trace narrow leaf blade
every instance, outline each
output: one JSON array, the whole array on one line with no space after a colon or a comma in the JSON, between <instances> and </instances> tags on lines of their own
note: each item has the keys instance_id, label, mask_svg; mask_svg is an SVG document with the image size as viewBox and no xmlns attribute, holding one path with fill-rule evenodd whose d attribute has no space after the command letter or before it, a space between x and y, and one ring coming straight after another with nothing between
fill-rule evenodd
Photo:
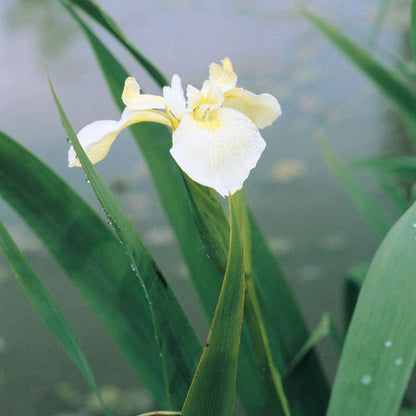
<instances>
[{"instance_id":1,"label":"narrow leaf blade","mask_svg":"<svg viewBox=\"0 0 416 416\"><path fill-rule=\"evenodd\" d=\"M161 87L168 84L166 79L156 66L136 49L124 35L121 30L112 18L94 2L89 0L63 0L61 1L64 5L68 3L75 5L81 9L100 24L125 46L128 51L138 60L143 67L155 80L159 85Z\"/></svg>"},{"instance_id":2,"label":"narrow leaf blade","mask_svg":"<svg viewBox=\"0 0 416 416\"><path fill-rule=\"evenodd\" d=\"M208 338L200 362L181 412L181 416L198 416L202 414L206 416L232 416L236 381L237 365L244 306L244 273L242 247L235 212L230 198L231 225L230 230L230 247L227 267L222 288Z\"/></svg>"},{"instance_id":3,"label":"narrow leaf blade","mask_svg":"<svg viewBox=\"0 0 416 416\"><path fill-rule=\"evenodd\" d=\"M365 190L356 182L352 176L352 171L345 165L341 163L325 141L320 139L319 143L321 151L331 170L342 185L344 189L351 198L366 220L376 233L382 238L387 233L390 228L390 222L381 211L379 206L370 198Z\"/></svg>"},{"instance_id":4,"label":"narrow leaf blade","mask_svg":"<svg viewBox=\"0 0 416 416\"><path fill-rule=\"evenodd\" d=\"M128 256L144 292L150 311L157 346L159 350L162 362L162 372L166 390L166 401L165 405L176 408L181 404L193 374L195 363L200 351L199 343L195 334L180 305L134 227L108 187L99 175L85 153L51 85L51 89L64 127L73 145L78 157L98 199L121 242Z\"/></svg>"},{"instance_id":5,"label":"narrow leaf blade","mask_svg":"<svg viewBox=\"0 0 416 416\"><path fill-rule=\"evenodd\" d=\"M416 62L416 0L412 0L411 9L411 13L410 32L411 48L412 52L413 62Z\"/></svg>"},{"instance_id":6,"label":"narrow leaf blade","mask_svg":"<svg viewBox=\"0 0 416 416\"><path fill-rule=\"evenodd\" d=\"M416 230L414 226L416 215L416 205L413 205L392 228L380 246L372 262L360 293L342 354L328 411L328 416L367 414L382 416L396 415L403 397L416 357L416 315L414 305L414 295L416 291L416 248L415 244Z\"/></svg>"},{"instance_id":7,"label":"narrow leaf blade","mask_svg":"<svg viewBox=\"0 0 416 416\"><path fill-rule=\"evenodd\" d=\"M375 84L391 101L396 106L403 116L411 129L414 129L416 121L416 92L413 86L404 82L392 71L385 67L379 62L368 52L355 43L334 25L303 7L299 7L299 12L336 46L366 75L372 80Z\"/></svg>"},{"instance_id":8,"label":"narrow leaf blade","mask_svg":"<svg viewBox=\"0 0 416 416\"><path fill-rule=\"evenodd\" d=\"M22 254L1 221L0 221L0 247L14 272L25 293L46 325L78 368L96 395L107 416L110 416L104 404L93 374L85 356L69 325L50 294L42 283L41 280Z\"/></svg>"}]
</instances>

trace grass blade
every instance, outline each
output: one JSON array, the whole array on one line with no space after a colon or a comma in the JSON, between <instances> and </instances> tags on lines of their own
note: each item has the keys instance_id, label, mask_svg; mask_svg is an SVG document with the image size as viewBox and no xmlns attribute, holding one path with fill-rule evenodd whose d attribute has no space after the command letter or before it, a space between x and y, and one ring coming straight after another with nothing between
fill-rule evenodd
<instances>
[{"instance_id":1,"label":"grass blade","mask_svg":"<svg viewBox=\"0 0 416 416\"><path fill-rule=\"evenodd\" d=\"M200 351L200 346L195 334L177 300L138 234L112 193L95 169L83 150L51 85L51 89L64 127L72 143L85 172L98 199L121 242L128 256L144 292L152 318L156 342L159 349L162 362L163 378L166 389L167 406L177 408L181 404L193 374L196 360Z\"/></svg>"},{"instance_id":2,"label":"grass blade","mask_svg":"<svg viewBox=\"0 0 416 416\"><path fill-rule=\"evenodd\" d=\"M347 164L350 168L356 171L362 170L370 172L387 174L397 176L398 178L416 181L416 158L413 156L392 156L388 157L373 157L350 162Z\"/></svg>"},{"instance_id":3,"label":"grass blade","mask_svg":"<svg viewBox=\"0 0 416 416\"><path fill-rule=\"evenodd\" d=\"M252 241L249 216L246 202L243 190L241 190L234 195L234 199L244 248L244 266L246 278L246 295L245 318L253 346L254 351L258 366L261 371L260 375L263 386L268 398L268 402L263 412L267 414L271 412L284 414L286 416L290 416L290 410L287 398L285 394L280 374L274 362L269 340L262 313L255 282L253 278L252 257ZM281 355L281 350L278 348L276 353L280 369L284 367L284 361Z\"/></svg>"},{"instance_id":4,"label":"grass blade","mask_svg":"<svg viewBox=\"0 0 416 416\"><path fill-rule=\"evenodd\" d=\"M382 416L392 416L397 414L402 399L416 358L416 315L414 305L414 295L416 291L416 267L415 244L416 230L414 226L416 215L416 205L413 205L392 228L380 246L372 262L360 293L344 346L329 406L328 416L367 414Z\"/></svg>"},{"instance_id":5,"label":"grass blade","mask_svg":"<svg viewBox=\"0 0 416 416\"><path fill-rule=\"evenodd\" d=\"M294 358L291 363L287 366L285 375L283 376L287 377L313 349L321 340L329 336L330 335L340 351L342 348L342 340L337 331L330 316L326 313L322 318L320 322L312 333L307 341Z\"/></svg>"},{"instance_id":6,"label":"grass blade","mask_svg":"<svg viewBox=\"0 0 416 416\"><path fill-rule=\"evenodd\" d=\"M242 245L232 198L230 196L229 200L230 220L230 246L227 266L221 291L209 334L201 359L181 412L181 416L232 416L236 381L237 365L244 306L244 286L245 286Z\"/></svg>"},{"instance_id":7,"label":"grass blade","mask_svg":"<svg viewBox=\"0 0 416 416\"><path fill-rule=\"evenodd\" d=\"M35 308L38 314L72 360L78 368L96 395L106 415L111 416L104 404L93 374L79 344L70 327L51 296L41 281L41 280L20 251L4 226L0 221L0 247L9 263L26 295Z\"/></svg>"},{"instance_id":8,"label":"grass blade","mask_svg":"<svg viewBox=\"0 0 416 416\"><path fill-rule=\"evenodd\" d=\"M350 39L339 29L329 22L308 10L304 7L300 6L298 9L300 14L304 16L310 22L335 45L365 74L373 81L376 85L391 101L398 109L411 129L413 131L416 123L416 92L413 86L404 82L393 72L386 68L375 59L366 51Z\"/></svg>"},{"instance_id":9,"label":"grass blade","mask_svg":"<svg viewBox=\"0 0 416 416\"><path fill-rule=\"evenodd\" d=\"M368 47L371 48L375 46L376 42L386 18L389 6L390 6L391 0L382 0L380 5L378 9L376 17L372 25L368 43Z\"/></svg>"},{"instance_id":10,"label":"grass blade","mask_svg":"<svg viewBox=\"0 0 416 416\"><path fill-rule=\"evenodd\" d=\"M360 264L349 270L344 280L343 291L344 326L346 330L347 330L351 321L360 291L368 271L368 264Z\"/></svg>"},{"instance_id":11,"label":"grass blade","mask_svg":"<svg viewBox=\"0 0 416 416\"><path fill-rule=\"evenodd\" d=\"M411 9L411 13L410 32L411 48L412 52L413 62L416 62L416 0L412 0Z\"/></svg>"},{"instance_id":12,"label":"grass blade","mask_svg":"<svg viewBox=\"0 0 416 416\"><path fill-rule=\"evenodd\" d=\"M124 35L119 27L110 16L99 7L95 2L88 0L60 0L63 5L70 4L77 6L100 24L125 46L128 51L132 54L148 73L153 77L160 87L168 85L168 82L158 68L139 52Z\"/></svg>"},{"instance_id":13,"label":"grass blade","mask_svg":"<svg viewBox=\"0 0 416 416\"><path fill-rule=\"evenodd\" d=\"M360 211L368 223L379 236L383 238L390 228L390 222L380 210L380 208L368 195L365 191L352 177L352 171L348 166L341 163L325 141L321 139L319 143L321 151L331 170L335 176L339 181L356 206Z\"/></svg>"},{"instance_id":14,"label":"grass blade","mask_svg":"<svg viewBox=\"0 0 416 416\"><path fill-rule=\"evenodd\" d=\"M92 209L63 181L55 173L23 147L0 131L0 195L13 207L45 244L51 253L67 273L72 282L97 314L114 338L140 378L152 393L158 403L163 404L165 399L165 390L157 347L147 302L123 249L114 234Z\"/></svg>"}]
</instances>

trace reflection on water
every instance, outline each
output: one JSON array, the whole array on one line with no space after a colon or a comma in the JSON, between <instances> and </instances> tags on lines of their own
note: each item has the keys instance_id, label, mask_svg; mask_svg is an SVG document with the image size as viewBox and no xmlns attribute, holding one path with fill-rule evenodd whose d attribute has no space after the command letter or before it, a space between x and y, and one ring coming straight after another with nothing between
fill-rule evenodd
<instances>
[{"instance_id":1,"label":"reflection on water","mask_svg":"<svg viewBox=\"0 0 416 416\"><path fill-rule=\"evenodd\" d=\"M316 325L327 310L339 322L342 278L350 267L371 257L377 242L323 163L314 140L315 132L321 129L341 157L354 158L379 152L390 117L385 120L386 108L381 97L354 68L318 34L288 9L285 1L229 1L163 0L152 2L123 2L123 8L111 0L99 2L117 21L132 41L168 75L178 72L186 83L198 85L207 77L208 64L228 56L233 60L241 86L258 93L266 91L276 96L282 104L283 115L273 126L263 131L268 147L246 186L249 201L296 293L311 326ZM0 100L0 129L14 137L42 158L96 207L96 202L80 170L66 168L67 143L48 89L44 68L46 56L55 86L74 127L79 128L96 119L118 119L119 114L112 103L89 47L81 36L67 36L71 31L79 32L56 1L8 0L0 4L0 90L6 99ZM4 259L0 256L0 414L55 415L67 408L80 412L85 409L88 388L75 368L46 330L22 293ZM143 161L129 135L125 131L107 159L97 166L138 228L171 282L203 340L207 325L193 296L193 291L170 230L159 205ZM4 220L19 244L53 293L85 349L100 385L116 386L107 393L113 397L138 387L138 381L94 316L38 241L3 202L0 206L0 219ZM359 37L367 38L379 3L354 1L336 3L320 0L315 5ZM379 38L395 49L400 43L398 28L403 29L404 13L395 11L394 20L388 16ZM149 92L157 91L155 85L114 42L109 41L116 53ZM328 341L323 350L329 376L333 376L337 356ZM78 400L77 406L68 404L68 396ZM398 135L394 133L396 149Z\"/></svg>"}]
</instances>

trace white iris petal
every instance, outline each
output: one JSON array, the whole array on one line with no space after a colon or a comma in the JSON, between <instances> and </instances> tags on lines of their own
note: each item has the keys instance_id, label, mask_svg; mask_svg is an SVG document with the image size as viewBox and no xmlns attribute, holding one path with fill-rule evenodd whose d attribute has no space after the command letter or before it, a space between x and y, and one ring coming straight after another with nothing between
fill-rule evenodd
<instances>
[{"instance_id":1,"label":"white iris petal","mask_svg":"<svg viewBox=\"0 0 416 416\"><path fill-rule=\"evenodd\" d=\"M281 107L275 97L267 93L258 95L241 88L233 88L233 89L224 94L224 106L232 108L243 113L255 123L257 127L262 128L266 127L273 123L281 114Z\"/></svg>"},{"instance_id":2,"label":"white iris petal","mask_svg":"<svg viewBox=\"0 0 416 416\"><path fill-rule=\"evenodd\" d=\"M237 75L234 73L231 62L227 57L222 62L222 66L215 63L212 63L209 68L209 79L217 84L220 88L223 93L235 87L237 83Z\"/></svg>"},{"instance_id":3,"label":"white iris petal","mask_svg":"<svg viewBox=\"0 0 416 416\"><path fill-rule=\"evenodd\" d=\"M134 110L159 109L164 109L166 104L165 98L159 96L140 93L140 87L135 78L129 76L125 81L124 89L122 95L122 100L125 105L130 108Z\"/></svg>"},{"instance_id":4,"label":"white iris petal","mask_svg":"<svg viewBox=\"0 0 416 416\"><path fill-rule=\"evenodd\" d=\"M177 119L181 119L185 112L186 107L186 103L180 77L175 74L172 78L171 87L167 86L163 87L163 95L169 110Z\"/></svg>"},{"instance_id":5,"label":"white iris petal","mask_svg":"<svg viewBox=\"0 0 416 416\"><path fill-rule=\"evenodd\" d=\"M217 192L224 196L232 194L241 188L251 169L255 167L265 147L265 143L256 126L243 114L230 108L219 108L211 111L205 120L197 120L192 113L187 113L173 135L173 145L170 151L175 160L184 172L195 181L203 185L214 188Z\"/></svg>"},{"instance_id":6,"label":"white iris petal","mask_svg":"<svg viewBox=\"0 0 416 416\"><path fill-rule=\"evenodd\" d=\"M166 114L156 110L133 110L127 107L123 112L120 121L106 120L97 121L90 124L81 129L77 136L90 161L94 164L102 160L108 153L111 146L117 137L121 130L135 123L149 121L167 125L171 125L169 118ZM71 146L68 153L68 167L80 167L81 165L77 157L73 146Z\"/></svg>"},{"instance_id":7,"label":"white iris petal","mask_svg":"<svg viewBox=\"0 0 416 416\"><path fill-rule=\"evenodd\" d=\"M139 85L133 77L126 78L122 99L126 107L121 116L120 121L104 120L95 122L83 128L78 134L79 140L92 163L97 163L105 157L120 131L131 124L148 121L167 125L173 129L171 154L182 170L196 182L214 189L224 197L241 189L250 172L256 165L266 145L258 129L270 125L281 113L280 103L270 94L257 95L236 86L238 76L234 73L231 61L226 57L221 64L210 64L209 79L204 82L200 90L188 84L186 102L180 78L176 73L172 78L171 86L163 87L163 97L145 94L141 94ZM81 166L72 145L68 153L69 166ZM165 109L166 113L158 110Z\"/></svg>"}]
</instances>

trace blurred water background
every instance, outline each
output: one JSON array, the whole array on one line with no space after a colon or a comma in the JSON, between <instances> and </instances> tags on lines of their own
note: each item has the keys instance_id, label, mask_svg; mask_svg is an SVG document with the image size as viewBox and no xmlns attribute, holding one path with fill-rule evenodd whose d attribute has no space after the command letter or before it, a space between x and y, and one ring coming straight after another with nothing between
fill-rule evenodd
<instances>
[{"instance_id":1,"label":"blurred water background","mask_svg":"<svg viewBox=\"0 0 416 416\"><path fill-rule=\"evenodd\" d=\"M378 241L327 169L316 144L316 132L322 132L341 158L352 159L369 155L407 152L407 145L400 128L382 96L363 76L305 21L292 12L289 2L268 0L212 1L187 0L123 1L100 0L99 4L115 19L131 41L169 77L178 72L184 82L199 86L207 77L209 64L230 56L239 77L239 85L256 93L269 92L279 98L284 114L273 126L262 131L268 145L264 155L245 186L249 202L292 286L311 328L317 325L323 313L328 312L341 326L341 288L346 271L358 263L369 261L377 246ZM57 1L51 0L1 0L0 12L0 129L22 143L55 170L93 205L99 208L81 170L67 168L67 143L47 84L46 65L62 103L75 130L97 119L119 119L119 113L114 105L90 48L77 27ZM18 285L4 258L0 254L0 416L24 415L62 415L65 409L75 412L86 406L88 389L81 376L39 319ZM52 292L73 327L92 366L100 386L107 386L107 395L126 404L119 414L134 414L151 408L152 403L114 344L41 243L5 203L0 200L0 217ZM98 169L111 186L157 259L203 340L208 327L199 307L172 234L157 200L142 157L128 132L124 132ZM409 1L392 0L381 31L377 33L373 24L382 1L319 1L310 2L312 7L334 21L363 44L372 39L398 54L406 53ZM160 93L154 83L107 34L98 32L148 93ZM329 377L334 377L337 354L330 341L324 341L319 348ZM365 183L375 197L379 197L371 181Z\"/></svg>"}]
</instances>

